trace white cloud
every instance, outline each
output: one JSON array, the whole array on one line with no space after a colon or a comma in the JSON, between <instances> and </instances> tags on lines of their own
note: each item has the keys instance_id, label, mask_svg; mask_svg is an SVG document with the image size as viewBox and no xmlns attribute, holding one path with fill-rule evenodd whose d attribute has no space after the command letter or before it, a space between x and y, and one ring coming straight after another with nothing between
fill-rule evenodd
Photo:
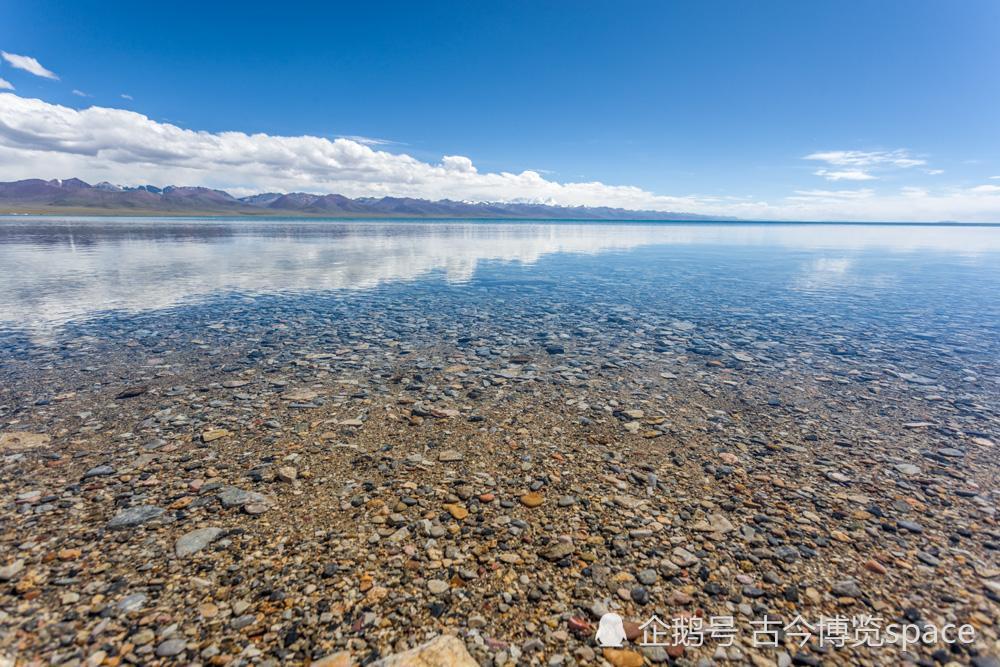
<instances>
[{"instance_id":1,"label":"white cloud","mask_svg":"<svg viewBox=\"0 0 1000 667\"><path fill-rule=\"evenodd\" d=\"M36 76L56 80L60 79L57 75L43 66L33 57L9 53L5 51L0 51L0 56L9 63L12 67L26 71Z\"/></svg>"},{"instance_id":2,"label":"white cloud","mask_svg":"<svg viewBox=\"0 0 1000 667\"><path fill-rule=\"evenodd\" d=\"M925 173L929 175L939 175L945 173L943 169L927 169L926 168Z\"/></svg>"},{"instance_id":3,"label":"white cloud","mask_svg":"<svg viewBox=\"0 0 1000 667\"><path fill-rule=\"evenodd\" d=\"M0 90L14 90L14 86L6 80L0 77Z\"/></svg>"},{"instance_id":4,"label":"white cloud","mask_svg":"<svg viewBox=\"0 0 1000 667\"><path fill-rule=\"evenodd\" d=\"M77 89L73 89L71 94L81 97L90 97L92 96L82 91Z\"/></svg>"},{"instance_id":5,"label":"white cloud","mask_svg":"<svg viewBox=\"0 0 1000 667\"><path fill-rule=\"evenodd\" d=\"M974 193L984 193L988 194L993 193L1000 193L1000 186L996 185L988 184L984 184L970 188L970 191Z\"/></svg>"},{"instance_id":6,"label":"white cloud","mask_svg":"<svg viewBox=\"0 0 1000 667\"><path fill-rule=\"evenodd\" d=\"M884 194L869 188L857 190L801 190L779 199L657 194L635 186L606 184L597 181L559 182L532 170L518 172L481 172L468 156L446 155L436 164L342 138L195 131L151 119L139 113L123 109L94 106L80 110L0 92L0 180L76 176L92 182L175 184L221 188L237 194L271 191L301 191L362 196L395 196L482 201L514 201L675 211L775 220L937 220L1000 221L1000 192L974 188L938 189L919 197L900 191ZM842 171L865 171L861 165L851 165Z\"/></svg>"},{"instance_id":7,"label":"white cloud","mask_svg":"<svg viewBox=\"0 0 1000 667\"><path fill-rule=\"evenodd\" d=\"M131 100L130 101L134 99L131 95L124 93L120 94L120 98L127 100Z\"/></svg>"},{"instance_id":8,"label":"white cloud","mask_svg":"<svg viewBox=\"0 0 1000 667\"><path fill-rule=\"evenodd\" d=\"M410 156L375 149L352 140L317 137L193 131L172 124L158 122L136 112L96 106L80 110L5 93L0 96L0 146L8 155L0 155L0 172L7 177L26 177L45 173L70 171L80 176L127 183L144 182L166 182L275 191L339 192L348 196L377 196L388 195L487 201L524 201L571 205L604 205L665 210L687 210L699 202L694 198L657 195L637 187L609 185L598 182L564 183L547 180L535 171L480 173L467 156L446 156L437 164L420 161Z\"/></svg>"},{"instance_id":9,"label":"white cloud","mask_svg":"<svg viewBox=\"0 0 1000 667\"><path fill-rule=\"evenodd\" d=\"M884 167L888 166L900 168L907 168L926 164L926 160L915 158L906 149L897 149L890 151L852 151L848 150L817 152L807 155L802 159L822 161L837 167L853 167L860 168L878 166Z\"/></svg>"},{"instance_id":10,"label":"white cloud","mask_svg":"<svg viewBox=\"0 0 1000 667\"><path fill-rule=\"evenodd\" d=\"M861 170L849 170L833 171L821 169L814 172L815 175L824 177L828 180L833 181L847 180L852 181L858 181L875 180L877 177Z\"/></svg>"}]
</instances>

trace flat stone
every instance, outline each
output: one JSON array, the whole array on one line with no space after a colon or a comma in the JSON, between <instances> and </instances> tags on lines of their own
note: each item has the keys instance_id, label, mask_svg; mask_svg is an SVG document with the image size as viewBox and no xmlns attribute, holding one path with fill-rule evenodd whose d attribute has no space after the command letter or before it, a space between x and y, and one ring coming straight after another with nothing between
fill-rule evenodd
<instances>
[{"instance_id":1,"label":"flat stone","mask_svg":"<svg viewBox=\"0 0 1000 667\"><path fill-rule=\"evenodd\" d=\"M354 663L351 657L351 653L347 651L341 651L312 662L310 667L353 667Z\"/></svg>"},{"instance_id":2,"label":"flat stone","mask_svg":"<svg viewBox=\"0 0 1000 667\"><path fill-rule=\"evenodd\" d=\"M224 486L218 495L220 501L224 508L233 508L253 504L266 504L267 500L264 495L256 492L244 490L237 487L229 486Z\"/></svg>"},{"instance_id":3,"label":"flat stone","mask_svg":"<svg viewBox=\"0 0 1000 667\"><path fill-rule=\"evenodd\" d=\"M178 655L186 650L186 643L183 639L176 638L172 639L167 639L158 645L155 652L157 657L173 657Z\"/></svg>"},{"instance_id":4,"label":"flat stone","mask_svg":"<svg viewBox=\"0 0 1000 667\"><path fill-rule=\"evenodd\" d=\"M176 540L174 547L175 553L180 558L191 556L207 546L221 535L225 531L221 528L217 527L206 527L191 531Z\"/></svg>"},{"instance_id":5,"label":"flat stone","mask_svg":"<svg viewBox=\"0 0 1000 667\"><path fill-rule=\"evenodd\" d=\"M432 579L427 582L428 591L435 595L443 594L449 590L449 584L445 581L436 579Z\"/></svg>"},{"instance_id":6,"label":"flat stone","mask_svg":"<svg viewBox=\"0 0 1000 667\"><path fill-rule=\"evenodd\" d=\"M211 429L204 431L201 435L202 442L211 442L228 436L232 434L226 429L219 428L215 429Z\"/></svg>"},{"instance_id":7,"label":"flat stone","mask_svg":"<svg viewBox=\"0 0 1000 667\"><path fill-rule=\"evenodd\" d=\"M315 391L308 389L298 389L294 390L287 390L281 394L283 400L294 402L301 402L305 403L310 402L317 398L320 395Z\"/></svg>"},{"instance_id":8,"label":"flat stone","mask_svg":"<svg viewBox=\"0 0 1000 667\"><path fill-rule=\"evenodd\" d=\"M95 477L109 476L115 474L115 469L108 465L101 465L90 469L84 474L82 479L86 480Z\"/></svg>"},{"instance_id":9,"label":"flat stone","mask_svg":"<svg viewBox=\"0 0 1000 667\"><path fill-rule=\"evenodd\" d=\"M20 432L15 431L0 434L0 452L19 451L48 445L51 440L50 436L42 433Z\"/></svg>"},{"instance_id":10,"label":"flat stone","mask_svg":"<svg viewBox=\"0 0 1000 667\"><path fill-rule=\"evenodd\" d=\"M270 509L270 505L264 501L259 503L251 503L243 506L243 511L249 515L257 515L265 513Z\"/></svg>"},{"instance_id":11,"label":"flat stone","mask_svg":"<svg viewBox=\"0 0 1000 667\"><path fill-rule=\"evenodd\" d=\"M733 531L735 528L728 518L723 515L716 513L708 515L707 519L701 520L692 525L691 529L695 531L702 532L727 533Z\"/></svg>"},{"instance_id":12,"label":"flat stone","mask_svg":"<svg viewBox=\"0 0 1000 667\"><path fill-rule=\"evenodd\" d=\"M615 667L642 667L644 664L644 659L642 654L637 652L625 649L604 648L603 651L603 656L605 660Z\"/></svg>"},{"instance_id":13,"label":"flat stone","mask_svg":"<svg viewBox=\"0 0 1000 667\"><path fill-rule=\"evenodd\" d=\"M575 547L572 542L564 541L559 541L555 543L547 546L540 551L539 555L543 558L550 561L558 561L571 554L575 551Z\"/></svg>"},{"instance_id":14,"label":"flat stone","mask_svg":"<svg viewBox=\"0 0 1000 667\"><path fill-rule=\"evenodd\" d=\"M139 610L144 606L147 600L147 595L143 593L134 593L123 598L116 604L116 608L123 613L127 613Z\"/></svg>"},{"instance_id":15,"label":"flat stone","mask_svg":"<svg viewBox=\"0 0 1000 667\"><path fill-rule=\"evenodd\" d=\"M522 495L519 499L522 504L527 507L532 508L540 506L544 501L544 496L537 492L529 492L529 493Z\"/></svg>"},{"instance_id":16,"label":"flat stone","mask_svg":"<svg viewBox=\"0 0 1000 667\"><path fill-rule=\"evenodd\" d=\"M453 449L441 451L438 456L438 460L442 462L453 462L462 461L464 457L462 453Z\"/></svg>"},{"instance_id":17,"label":"flat stone","mask_svg":"<svg viewBox=\"0 0 1000 667\"><path fill-rule=\"evenodd\" d=\"M126 529L136 527L158 517L164 513L164 509L154 506L145 505L128 508L120 512L107 523L107 528L113 530Z\"/></svg>"},{"instance_id":18,"label":"flat stone","mask_svg":"<svg viewBox=\"0 0 1000 667\"><path fill-rule=\"evenodd\" d=\"M650 568L641 571L636 575L638 580L643 584L648 586L656 583L659 577L657 572Z\"/></svg>"},{"instance_id":19,"label":"flat stone","mask_svg":"<svg viewBox=\"0 0 1000 667\"><path fill-rule=\"evenodd\" d=\"M862 592L855 581L851 579L846 579L834 583L831 588L831 592L838 597L859 598L863 596Z\"/></svg>"},{"instance_id":20,"label":"flat stone","mask_svg":"<svg viewBox=\"0 0 1000 667\"><path fill-rule=\"evenodd\" d=\"M462 640L450 635L441 635L408 651L386 657L372 664L372 667L479 667L479 665L468 652Z\"/></svg>"},{"instance_id":21,"label":"flat stone","mask_svg":"<svg viewBox=\"0 0 1000 667\"><path fill-rule=\"evenodd\" d=\"M24 570L25 564L23 559L19 559L6 566L0 567L0 581L11 581L16 577Z\"/></svg>"},{"instance_id":22,"label":"flat stone","mask_svg":"<svg viewBox=\"0 0 1000 667\"><path fill-rule=\"evenodd\" d=\"M115 397L116 400L122 400L139 396L149 392L149 386L142 385L138 386L129 387L118 393Z\"/></svg>"}]
</instances>

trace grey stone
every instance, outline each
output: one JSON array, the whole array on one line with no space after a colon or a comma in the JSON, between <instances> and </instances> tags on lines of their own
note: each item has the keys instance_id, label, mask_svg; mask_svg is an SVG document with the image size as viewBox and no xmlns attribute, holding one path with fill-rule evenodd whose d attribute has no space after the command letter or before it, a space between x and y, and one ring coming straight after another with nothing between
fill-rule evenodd
<instances>
[{"instance_id":1,"label":"grey stone","mask_svg":"<svg viewBox=\"0 0 1000 667\"><path fill-rule=\"evenodd\" d=\"M256 492L244 490L237 487L229 486L225 486L221 490L218 496L224 508L230 508L241 507L245 505L258 504L266 504L266 497L262 494Z\"/></svg>"},{"instance_id":2,"label":"grey stone","mask_svg":"<svg viewBox=\"0 0 1000 667\"><path fill-rule=\"evenodd\" d=\"M123 598L116 604L116 608L121 612L126 613L141 609L145 604L147 597L145 593L134 593Z\"/></svg>"},{"instance_id":3,"label":"grey stone","mask_svg":"<svg viewBox=\"0 0 1000 667\"><path fill-rule=\"evenodd\" d=\"M147 505L128 508L120 512L108 522L107 528L113 530L126 529L136 527L158 517L164 513L163 509L159 507Z\"/></svg>"},{"instance_id":4,"label":"grey stone","mask_svg":"<svg viewBox=\"0 0 1000 667\"><path fill-rule=\"evenodd\" d=\"M86 480L95 477L110 476L115 474L115 469L108 465L101 465L90 469L84 474L82 479Z\"/></svg>"},{"instance_id":5,"label":"grey stone","mask_svg":"<svg viewBox=\"0 0 1000 667\"><path fill-rule=\"evenodd\" d=\"M834 583L831 589L831 592L838 597L860 598L864 595L861 590L853 579L846 579Z\"/></svg>"},{"instance_id":6,"label":"grey stone","mask_svg":"<svg viewBox=\"0 0 1000 667\"><path fill-rule=\"evenodd\" d=\"M185 534L176 541L174 546L175 554L180 558L191 556L207 546L221 535L225 531L221 528L217 527L208 527L194 530Z\"/></svg>"},{"instance_id":7,"label":"grey stone","mask_svg":"<svg viewBox=\"0 0 1000 667\"><path fill-rule=\"evenodd\" d=\"M178 655L186 650L186 642L182 639L175 638L171 639L167 639L158 645L155 652L157 657L173 657Z\"/></svg>"}]
</instances>

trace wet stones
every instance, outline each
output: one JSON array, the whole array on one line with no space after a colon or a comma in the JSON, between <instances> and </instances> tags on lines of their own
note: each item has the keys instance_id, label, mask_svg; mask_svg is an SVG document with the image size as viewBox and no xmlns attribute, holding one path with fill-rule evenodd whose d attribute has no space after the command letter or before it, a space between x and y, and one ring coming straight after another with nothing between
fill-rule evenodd
<instances>
[{"instance_id":1,"label":"wet stones","mask_svg":"<svg viewBox=\"0 0 1000 667\"><path fill-rule=\"evenodd\" d=\"M5 582L14 580L25 568L25 563L23 559L19 559L7 565L0 567L0 580Z\"/></svg>"},{"instance_id":2,"label":"wet stones","mask_svg":"<svg viewBox=\"0 0 1000 667\"><path fill-rule=\"evenodd\" d=\"M837 597L852 598L861 598L863 593L857 583L852 579L844 579L834 583L831 588L831 593Z\"/></svg>"},{"instance_id":3,"label":"wet stones","mask_svg":"<svg viewBox=\"0 0 1000 667\"><path fill-rule=\"evenodd\" d=\"M257 492L249 491L232 486L226 486L222 487L218 495L219 500L224 509L242 508L247 514L256 515L266 512L271 506L271 499L264 495Z\"/></svg>"},{"instance_id":4,"label":"wet stones","mask_svg":"<svg viewBox=\"0 0 1000 667\"><path fill-rule=\"evenodd\" d=\"M201 435L201 440L206 443L209 443L229 436L232 434L227 429L221 428L215 428L204 431Z\"/></svg>"},{"instance_id":5,"label":"wet stones","mask_svg":"<svg viewBox=\"0 0 1000 667\"><path fill-rule=\"evenodd\" d=\"M372 667L480 667L469 653L462 641L451 635L441 635L411 650L389 656L372 663Z\"/></svg>"},{"instance_id":6,"label":"wet stones","mask_svg":"<svg viewBox=\"0 0 1000 667\"><path fill-rule=\"evenodd\" d=\"M44 433L36 433L21 431L12 431L8 432L0 433L0 453L13 452L47 446L51 441L51 436Z\"/></svg>"},{"instance_id":7,"label":"wet stones","mask_svg":"<svg viewBox=\"0 0 1000 667\"><path fill-rule=\"evenodd\" d=\"M174 657L179 655L186 650L186 643L183 639L173 638L161 642L156 648L155 653L157 657Z\"/></svg>"},{"instance_id":8,"label":"wet stones","mask_svg":"<svg viewBox=\"0 0 1000 667\"><path fill-rule=\"evenodd\" d=\"M461 521L465 519L469 516L469 512L467 508L458 504L446 504L444 507L454 519Z\"/></svg>"},{"instance_id":9,"label":"wet stones","mask_svg":"<svg viewBox=\"0 0 1000 667\"><path fill-rule=\"evenodd\" d=\"M180 558L185 558L191 556L206 547L224 533L224 529L217 527L207 527L191 531L182 536L175 542L174 549L176 556Z\"/></svg>"},{"instance_id":10,"label":"wet stones","mask_svg":"<svg viewBox=\"0 0 1000 667\"><path fill-rule=\"evenodd\" d=\"M146 594L142 593L137 593L124 596L115 606L118 611L122 613L130 613L142 609L145 605L148 598Z\"/></svg>"},{"instance_id":11,"label":"wet stones","mask_svg":"<svg viewBox=\"0 0 1000 667\"><path fill-rule=\"evenodd\" d=\"M108 465L101 465L90 469L83 475L82 479L86 480L97 477L103 477L110 476L115 474L115 469Z\"/></svg>"},{"instance_id":12,"label":"wet stones","mask_svg":"<svg viewBox=\"0 0 1000 667\"><path fill-rule=\"evenodd\" d=\"M111 519L105 526L110 530L123 530L137 527L159 517L164 513L164 509L156 506L150 506L147 505L128 508L120 512Z\"/></svg>"},{"instance_id":13,"label":"wet stones","mask_svg":"<svg viewBox=\"0 0 1000 667\"><path fill-rule=\"evenodd\" d=\"M713 513L706 518L695 522L691 527L693 531L723 534L734 531L735 527L727 517L718 513Z\"/></svg>"},{"instance_id":14,"label":"wet stones","mask_svg":"<svg viewBox=\"0 0 1000 667\"><path fill-rule=\"evenodd\" d=\"M658 581L659 577L658 573L654 569L648 568L637 573L636 577L641 584L648 586L655 584Z\"/></svg>"},{"instance_id":15,"label":"wet stones","mask_svg":"<svg viewBox=\"0 0 1000 667\"><path fill-rule=\"evenodd\" d=\"M122 400L137 397L147 393L149 390L149 386L144 385L135 386L129 387L119 392L115 397L116 400Z\"/></svg>"},{"instance_id":16,"label":"wet stones","mask_svg":"<svg viewBox=\"0 0 1000 667\"><path fill-rule=\"evenodd\" d=\"M544 496L540 493L533 491L519 496L519 500L524 507L533 508L538 507L544 503Z\"/></svg>"},{"instance_id":17,"label":"wet stones","mask_svg":"<svg viewBox=\"0 0 1000 667\"><path fill-rule=\"evenodd\" d=\"M569 541L558 541L540 550L539 555L546 560L551 561L559 561L575 552L575 547L573 543Z\"/></svg>"}]
</instances>

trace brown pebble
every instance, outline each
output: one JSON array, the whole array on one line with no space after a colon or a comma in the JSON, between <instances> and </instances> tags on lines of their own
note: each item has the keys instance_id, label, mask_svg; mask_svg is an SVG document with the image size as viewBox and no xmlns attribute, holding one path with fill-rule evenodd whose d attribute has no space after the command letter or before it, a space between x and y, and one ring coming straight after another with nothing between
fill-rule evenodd
<instances>
[{"instance_id":1,"label":"brown pebble","mask_svg":"<svg viewBox=\"0 0 1000 667\"><path fill-rule=\"evenodd\" d=\"M615 667L642 667L644 660L641 654L637 652L623 649L617 649L605 648L603 651L603 657L611 664Z\"/></svg>"},{"instance_id":2,"label":"brown pebble","mask_svg":"<svg viewBox=\"0 0 1000 667\"><path fill-rule=\"evenodd\" d=\"M540 493L534 492L530 492L520 497L520 502L525 506L531 508L538 507L544 502L544 498Z\"/></svg>"},{"instance_id":3,"label":"brown pebble","mask_svg":"<svg viewBox=\"0 0 1000 667\"><path fill-rule=\"evenodd\" d=\"M887 574L887 569L881 563L874 559L869 559L864 565L865 569L871 572L878 574L883 575Z\"/></svg>"}]
</instances>

